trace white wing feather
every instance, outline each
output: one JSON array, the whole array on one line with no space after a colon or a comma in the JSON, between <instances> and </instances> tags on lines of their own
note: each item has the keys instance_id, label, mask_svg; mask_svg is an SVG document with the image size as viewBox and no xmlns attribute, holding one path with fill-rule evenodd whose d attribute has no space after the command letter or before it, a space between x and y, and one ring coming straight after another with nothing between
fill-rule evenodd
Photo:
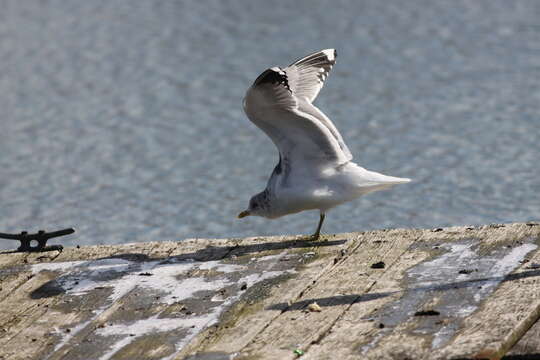
<instances>
[{"instance_id":1,"label":"white wing feather","mask_svg":"<svg viewBox=\"0 0 540 360\"><path fill-rule=\"evenodd\" d=\"M316 97L324 84L330 70L335 63L335 50L328 49L307 56L297 61L284 69L274 67L267 70L261 74L247 92L244 101L244 109L249 119L269 136L277 147L280 153L281 160L289 165L298 161L309 162L316 166L337 165L350 161L352 157L340 134L332 122L317 108L311 103Z\"/></svg>"},{"instance_id":2,"label":"white wing feather","mask_svg":"<svg viewBox=\"0 0 540 360\"><path fill-rule=\"evenodd\" d=\"M327 49L309 55L296 61L284 69L288 79L288 83L291 90L295 97L300 98L304 98L310 103L312 103L322 88L329 73L336 61L337 52L333 49Z\"/></svg>"}]
</instances>

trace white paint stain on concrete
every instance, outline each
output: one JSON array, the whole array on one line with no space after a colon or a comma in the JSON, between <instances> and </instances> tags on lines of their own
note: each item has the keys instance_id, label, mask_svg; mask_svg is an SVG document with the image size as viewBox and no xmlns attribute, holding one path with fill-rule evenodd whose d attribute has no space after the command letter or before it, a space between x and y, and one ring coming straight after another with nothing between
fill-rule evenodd
<instances>
[{"instance_id":1,"label":"white paint stain on concrete","mask_svg":"<svg viewBox=\"0 0 540 360\"><path fill-rule=\"evenodd\" d=\"M94 311L94 315L91 319L72 328L68 335L57 328L57 333L62 337L56 346L55 351L67 344L75 336L114 303L137 287L146 290L140 292L145 296L160 295L156 303L170 305L193 297L198 291L217 291L212 300L219 304L203 314L197 314L187 318L162 317L158 314L126 323L109 325L96 330L95 335L115 338L114 344L99 355L99 360L106 360L139 337L150 334L184 329L187 334L175 343L176 354L200 332L217 321L225 309L238 300L244 291L239 290L224 297L217 296L218 290L231 285L245 283L248 288L264 280L273 278L288 273L294 273L291 269L287 270L273 271L273 267L285 254L277 256L269 256L257 259L257 263L264 262L264 266L260 266L258 270L253 271L252 266L230 264L220 261L211 261L201 262L192 260L135 262L123 259L103 259L91 261L75 261L59 263L37 264L32 266L33 273L44 271L58 271L64 274L56 280L68 296L84 296L97 288L107 287L113 289L106 305ZM216 272L209 282L204 276L190 277L186 274L208 270ZM234 282L224 275L238 273L240 279ZM175 354L163 359L173 358ZM115 272L119 276L112 276Z\"/></svg>"},{"instance_id":2,"label":"white paint stain on concrete","mask_svg":"<svg viewBox=\"0 0 540 360\"><path fill-rule=\"evenodd\" d=\"M456 300L451 304L442 304L439 310L443 313L452 314L452 323L442 326L433 336L432 345L433 349L439 348L448 342L455 333L459 326L456 320L465 318L473 313L484 299L488 297L504 279L504 277L515 269L529 252L537 248L536 244L526 243L511 249L509 253L501 258L499 252L489 255L482 256L472 249L475 243L465 244L446 244L442 246L451 250L438 258L420 265L408 273L421 280L429 277L432 281L424 281L422 285L435 286L443 279L447 280L452 278L452 274L458 274L455 280L456 283L479 282L473 286L464 287L465 293L461 302ZM473 275L458 273L459 269L475 267Z\"/></svg>"},{"instance_id":3,"label":"white paint stain on concrete","mask_svg":"<svg viewBox=\"0 0 540 360\"><path fill-rule=\"evenodd\" d=\"M97 334L101 336L113 336L121 338L98 359L100 360L108 360L120 350L131 343L139 337L150 334L161 333L176 330L182 328L188 329L188 334L175 344L177 351L184 347L200 331L213 323L218 318L219 314L216 310L211 313L203 316L196 316L188 319L168 318L160 318L156 315L145 319L138 320L128 324L119 324L108 326L98 330ZM175 353L171 356L165 357L164 360L174 357Z\"/></svg>"},{"instance_id":4,"label":"white paint stain on concrete","mask_svg":"<svg viewBox=\"0 0 540 360\"><path fill-rule=\"evenodd\" d=\"M411 332L426 335L433 335L432 348L436 349L448 343L461 326L461 321L476 311L480 305L514 269L516 269L528 253L536 249L537 245L530 243L524 243L511 249L504 247L494 250L489 254L478 254L478 242L471 239L464 241L444 244L440 247L448 251L433 259L419 264L406 271L407 289L403 289L403 295L400 299L389 304L379 311L375 318L387 326L378 332L369 343L362 347L361 351L364 355L377 344L381 338L392 332L395 327L412 319L415 312L422 309L423 304L430 303L433 299L437 299L434 309L438 311L445 320L438 325L428 319L417 319L419 325ZM468 270L461 274L460 270Z\"/></svg>"},{"instance_id":5,"label":"white paint stain on concrete","mask_svg":"<svg viewBox=\"0 0 540 360\"><path fill-rule=\"evenodd\" d=\"M538 245L526 243L514 248L506 255L501 259L496 261L492 267L489 275L494 279L485 285L484 284L474 296L475 301L479 301L484 298L493 291L494 287L498 285L502 281L504 276L509 273L519 265L519 264L529 252L536 249Z\"/></svg>"}]
</instances>

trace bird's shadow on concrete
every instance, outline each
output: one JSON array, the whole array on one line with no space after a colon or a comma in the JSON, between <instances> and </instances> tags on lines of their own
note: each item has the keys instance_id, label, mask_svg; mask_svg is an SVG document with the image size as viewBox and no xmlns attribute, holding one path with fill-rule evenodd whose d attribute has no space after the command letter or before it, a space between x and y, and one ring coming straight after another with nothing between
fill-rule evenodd
<instances>
[{"instance_id":1,"label":"bird's shadow on concrete","mask_svg":"<svg viewBox=\"0 0 540 360\"><path fill-rule=\"evenodd\" d=\"M485 277L461 281L439 284L435 285L414 287L396 291L372 293L343 295L318 298L311 298L289 304L290 303L280 303L274 304L266 308L268 310L279 310L283 312L288 311L303 310L310 304L315 302L322 307L346 305L370 301L401 293L410 292L446 291L450 290L477 286L483 283L496 281L501 282L513 281L521 279L540 276L540 270L531 270L504 276Z\"/></svg>"},{"instance_id":2,"label":"bird's shadow on concrete","mask_svg":"<svg viewBox=\"0 0 540 360\"><path fill-rule=\"evenodd\" d=\"M217 246L209 246L191 253L169 256L161 259L168 262L191 261L197 261L201 262L222 260L227 258L236 257L268 251L293 249L298 248L307 248L337 246L346 243L347 239L336 240L316 241L303 239L293 240L271 242L267 242L245 245ZM160 258L152 258L145 254L135 253L124 253L109 256L101 259L106 259L117 258L132 261L144 262L145 261L156 261ZM179 247L183 246L179 242Z\"/></svg>"},{"instance_id":3,"label":"bird's shadow on concrete","mask_svg":"<svg viewBox=\"0 0 540 360\"><path fill-rule=\"evenodd\" d=\"M244 245L218 246L210 246L193 252L170 256L156 257L151 257L146 254L140 253L122 253L100 258L89 260L80 264L81 269L88 264L101 260L112 259L120 259L137 263L152 262L159 261L158 267L185 261L194 261L201 262L227 260L234 262L234 259L249 254L254 254L267 251L292 249L299 248L308 248L338 246L347 242L346 239L320 241L315 241L308 239L300 239L296 240L291 240L270 242L266 242ZM30 293L30 298L35 299L46 298L63 294L67 291L60 285L63 279L72 275L68 273L47 282ZM107 280L113 280L127 275L127 274L140 271L140 267L135 266L123 271L112 271L107 273ZM177 246L182 247L182 243L180 241Z\"/></svg>"}]
</instances>

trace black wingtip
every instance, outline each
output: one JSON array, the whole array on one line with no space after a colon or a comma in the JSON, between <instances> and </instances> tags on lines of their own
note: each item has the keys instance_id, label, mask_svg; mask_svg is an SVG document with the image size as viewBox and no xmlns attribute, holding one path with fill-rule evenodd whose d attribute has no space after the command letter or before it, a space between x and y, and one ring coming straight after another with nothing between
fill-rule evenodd
<instances>
[{"instance_id":1,"label":"black wingtip","mask_svg":"<svg viewBox=\"0 0 540 360\"><path fill-rule=\"evenodd\" d=\"M290 92L291 90L289 86L287 76L285 72L279 68L271 68L266 70L255 80L254 85L255 86L261 85L266 83L273 84L281 84L286 87Z\"/></svg>"},{"instance_id":2,"label":"black wingtip","mask_svg":"<svg viewBox=\"0 0 540 360\"><path fill-rule=\"evenodd\" d=\"M267 83L279 83L283 81L283 75L282 75L275 71L271 69L267 69L260 75L259 76L254 82L255 85L259 85Z\"/></svg>"}]
</instances>

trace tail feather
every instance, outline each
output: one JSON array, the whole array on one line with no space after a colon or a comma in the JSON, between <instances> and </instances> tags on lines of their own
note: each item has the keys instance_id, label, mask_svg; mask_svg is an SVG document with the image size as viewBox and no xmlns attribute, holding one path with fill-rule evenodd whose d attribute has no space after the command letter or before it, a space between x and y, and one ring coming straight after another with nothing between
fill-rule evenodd
<instances>
[{"instance_id":1,"label":"tail feather","mask_svg":"<svg viewBox=\"0 0 540 360\"><path fill-rule=\"evenodd\" d=\"M379 184L383 185L386 184L398 184L407 183L412 180L408 178L403 178L391 176L386 175L372 171L367 170L363 168L359 167L361 169L363 181L370 183Z\"/></svg>"},{"instance_id":2,"label":"tail feather","mask_svg":"<svg viewBox=\"0 0 540 360\"><path fill-rule=\"evenodd\" d=\"M385 184L400 184L407 183L411 181L411 179L407 178L403 178L388 176L382 175L385 177L380 180L378 180L380 183Z\"/></svg>"},{"instance_id":3,"label":"tail feather","mask_svg":"<svg viewBox=\"0 0 540 360\"><path fill-rule=\"evenodd\" d=\"M356 185L360 194L364 194L389 188L395 185L400 184L407 183L411 181L410 179L390 176L367 170L357 165L355 171L357 175L355 176L356 180Z\"/></svg>"}]
</instances>

